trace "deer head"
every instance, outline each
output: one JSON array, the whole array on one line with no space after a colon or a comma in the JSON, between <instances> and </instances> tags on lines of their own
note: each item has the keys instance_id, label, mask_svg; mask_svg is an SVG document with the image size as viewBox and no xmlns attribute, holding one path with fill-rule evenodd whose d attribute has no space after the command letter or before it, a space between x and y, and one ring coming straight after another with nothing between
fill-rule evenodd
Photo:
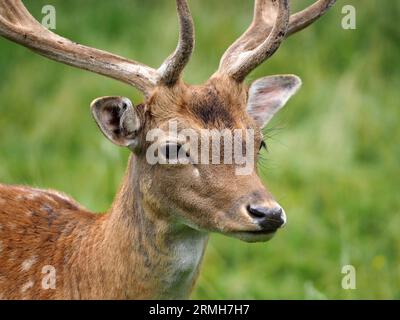
<instances>
[{"instance_id":1,"label":"deer head","mask_svg":"<svg viewBox=\"0 0 400 320\"><path fill-rule=\"evenodd\" d=\"M207 164L192 161L191 157L196 148L184 149L185 141L171 135L169 128L173 122L179 130L189 129L196 134L203 130L232 132L232 142L237 141L233 131L253 132L252 138L240 143L251 160L256 164L259 150L263 145L261 130L299 88L301 84L300 78L293 75L269 76L255 81L249 86L243 82L250 72L273 55L285 38L309 25L325 13L336 0L320 0L299 13L290 16L289 0L256 0L253 20L247 31L230 46L223 56L217 71L204 85L187 85L181 79L181 74L190 57L194 47L194 26L186 0L176 0L180 26L179 41L175 52L157 69L103 51L78 44L57 35L42 27L18 0L0 0L0 34L5 37L51 59L113 78L133 86L142 92L145 98L142 104L134 106L129 99L122 97L104 97L94 100L91 106L93 115L100 129L109 140L132 151L132 165L127 170L133 170L143 207L155 217L180 222L197 230L213 231L237 237L247 241L266 241L286 222L285 213L260 180L254 166L245 174L238 174L237 170L242 164L224 162L229 143L224 143L219 153L222 162ZM149 148L157 149L156 155L165 160L166 164L148 162ZM182 149L187 162L179 162ZM197 147L208 142L203 138ZM150 139L156 131L157 139Z\"/></svg>"}]
</instances>

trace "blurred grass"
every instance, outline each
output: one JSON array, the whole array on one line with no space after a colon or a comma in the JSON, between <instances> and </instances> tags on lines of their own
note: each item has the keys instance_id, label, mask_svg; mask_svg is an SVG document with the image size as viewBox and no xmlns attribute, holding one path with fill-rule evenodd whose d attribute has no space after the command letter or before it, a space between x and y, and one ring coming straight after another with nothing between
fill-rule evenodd
<instances>
[{"instance_id":1,"label":"blurred grass","mask_svg":"<svg viewBox=\"0 0 400 320\"><path fill-rule=\"evenodd\" d=\"M400 208L399 185L400 135L399 118L400 58L399 1L388 1L378 5L377 0L339 1L329 14L309 29L287 40L275 56L252 74L248 80L274 73L295 73L303 79L303 88L269 126L272 131L266 162L261 163L262 174L268 186L288 213L289 225L267 244L248 244L213 234L206 254L205 261L193 298L305 299L400 298ZM115 147L104 139L91 119L88 107L93 98L104 95L126 95L136 103L142 100L138 92L129 87L99 76L51 62L11 43L0 40L0 182L12 184L26 184L63 190L93 210L104 211L110 204L124 170L128 153ZM157 67L176 45L177 27L173 1L142 1L138 0L98 1L29 0L25 2L34 15L40 19L43 4L53 4L57 11L57 32L76 41L108 50ZM252 12L252 1L232 0L190 0L197 31L195 52L184 78L190 83L200 83L213 73L224 50L248 25ZM357 10L357 30L341 29L341 9L344 4L353 4ZM346 264L353 264L357 271L357 290L341 289L341 267ZM311 3L311 1L295 1L295 8Z\"/></svg>"}]
</instances>

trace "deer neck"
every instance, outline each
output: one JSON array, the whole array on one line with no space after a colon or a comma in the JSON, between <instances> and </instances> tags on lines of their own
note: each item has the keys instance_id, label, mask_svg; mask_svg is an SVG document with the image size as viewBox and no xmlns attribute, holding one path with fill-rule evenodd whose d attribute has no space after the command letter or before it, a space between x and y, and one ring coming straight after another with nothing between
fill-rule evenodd
<instances>
[{"instance_id":1,"label":"deer neck","mask_svg":"<svg viewBox=\"0 0 400 320\"><path fill-rule=\"evenodd\" d=\"M188 298L198 274L199 268L208 239L208 234L191 228L167 217L168 215L153 208L146 203L141 192L140 171L140 163L135 162L135 156L131 156L125 177L105 222L105 247L108 252L104 255L110 260L108 265L115 266L113 273L119 273L119 279L125 279L124 288L127 298Z\"/></svg>"}]
</instances>

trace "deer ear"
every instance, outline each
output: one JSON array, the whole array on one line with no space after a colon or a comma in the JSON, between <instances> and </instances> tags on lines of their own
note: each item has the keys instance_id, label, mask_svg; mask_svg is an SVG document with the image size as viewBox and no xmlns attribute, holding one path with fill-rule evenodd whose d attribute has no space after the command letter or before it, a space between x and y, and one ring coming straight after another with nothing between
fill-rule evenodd
<instances>
[{"instance_id":1,"label":"deer ear","mask_svg":"<svg viewBox=\"0 0 400 320\"><path fill-rule=\"evenodd\" d=\"M247 106L247 112L256 122L260 127L264 127L280 109L284 106L291 96L295 94L301 85L301 79L294 75L280 75L276 76L270 76L262 78L253 82L249 90L249 96Z\"/></svg>"},{"instance_id":2,"label":"deer ear","mask_svg":"<svg viewBox=\"0 0 400 320\"><path fill-rule=\"evenodd\" d=\"M97 124L105 136L116 145L134 148L137 143L137 133L141 126L140 118L136 110L129 99L124 97L102 97L94 100L91 104L91 108L92 114Z\"/></svg>"}]
</instances>

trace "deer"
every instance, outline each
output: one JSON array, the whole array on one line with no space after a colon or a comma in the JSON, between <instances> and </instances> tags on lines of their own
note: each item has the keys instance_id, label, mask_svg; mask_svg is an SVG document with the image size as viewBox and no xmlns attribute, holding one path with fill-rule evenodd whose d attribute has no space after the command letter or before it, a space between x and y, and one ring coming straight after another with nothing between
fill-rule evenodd
<instances>
[{"instance_id":1,"label":"deer","mask_svg":"<svg viewBox=\"0 0 400 320\"><path fill-rule=\"evenodd\" d=\"M148 164L146 153L150 144L145 135L153 129L165 128L171 120L177 121L179 128L229 130L255 130L253 160L257 162L259 150L265 146L261 132L270 120L301 87L301 79L294 75L274 75L261 78L248 85L244 82L248 74L272 56L286 38L309 26L325 13L336 0L319 0L297 13L291 14L289 0L255 0L253 20L248 28L223 54L218 69L203 85L189 85L182 80L182 73L190 58L194 48L194 22L186 0L175 0L179 24L179 39L175 51L156 69L135 61L73 42L47 29L35 20L20 0L0 0L0 35L52 60L112 78L134 87L143 94L143 102L135 105L127 97L107 96L95 99L91 104L91 112L101 132L116 145L130 150L126 173L110 207L105 213L93 213L62 192L19 185L0 185L0 299L186 299L190 297L196 281L210 234L214 232L249 242L269 241L286 222L286 214L261 180L256 167L247 175L235 174L236 163L205 164L187 163ZM181 142L169 138L167 130L165 136L155 142L163 156L170 157L172 148L181 149ZM50 276L54 276L47 283L44 279Z\"/></svg>"}]
</instances>

